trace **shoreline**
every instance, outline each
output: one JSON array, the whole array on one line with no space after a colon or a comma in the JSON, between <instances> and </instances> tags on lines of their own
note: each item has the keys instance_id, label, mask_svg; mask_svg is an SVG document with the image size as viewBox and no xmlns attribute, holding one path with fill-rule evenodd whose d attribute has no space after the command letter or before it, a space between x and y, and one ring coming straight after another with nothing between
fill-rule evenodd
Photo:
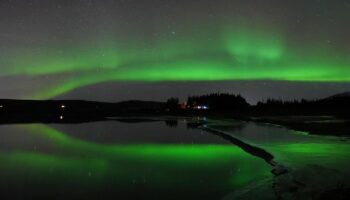
<instances>
[{"instance_id":1,"label":"shoreline","mask_svg":"<svg viewBox=\"0 0 350 200\"><path fill-rule=\"evenodd\" d=\"M260 123L271 124L275 125L282 126L289 129L301 132L306 132L312 135L333 136L350 138L350 120L348 119L337 118L332 116L263 116L261 117L252 117L248 120L243 121L250 121Z\"/></svg>"},{"instance_id":2,"label":"shoreline","mask_svg":"<svg viewBox=\"0 0 350 200\"><path fill-rule=\"evenodd\" d=\"M239 199L286 199L307 199L311 197L318 200L331 199L345 199L350 193L350 181L344 177L343 173L327 165L325 166L319 163L306 163L303 165L297 167L292 165L286 165L278 160L274 160L274 152L268 152L262 147L262 148L258 145L251 151L245 151L251 155L259 157L265 160L271 160L276 164L272 165L271 176L259 181L251 183L239 190L227 195L223 198L224 200ZM243 150L247 150L244 145L237 144L237 140L241 141L242 143L250 145L249 143L245 143L244 140L236 139L231 135L220 129L213 129L209 127L204 129L230 141L234 138L232 144L240 146ZM256 154L257 151L260 154ZM266 153L267 153L268 157L266 157Z\"/></svg>"}]
</instances>

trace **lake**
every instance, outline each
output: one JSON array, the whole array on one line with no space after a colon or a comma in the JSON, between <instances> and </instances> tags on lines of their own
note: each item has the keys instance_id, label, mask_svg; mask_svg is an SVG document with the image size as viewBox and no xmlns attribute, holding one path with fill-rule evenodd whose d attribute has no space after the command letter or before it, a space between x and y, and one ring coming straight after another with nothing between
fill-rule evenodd
<instances>
[{"instance_id":1,"label":"lake","mask_svg":"<svg viewBox=\"0 0 350 200\"><path fill-rule=\"evenodd\" d=\"M208 131L210 129L219 130L226 134L251 146L263 149L274 157L274 161L292 168L300 168L307 165L315 164L338 171L346 177L349 175L346 168L350 167L350 159L348 155L350 151L349 142L344 138L313 136L273 125L242 121L209 119L201 117L192 118L157 117L153 118L113 118L103 121L75 124L12 124L0 126L0 180L2 197L17 199L35 199L39 198L56 199L220 199L225 198L261 181L272 179L272 166L265 160L251 152L239 143L236 144L226 138Z\"/></svg>"}]
</instances>

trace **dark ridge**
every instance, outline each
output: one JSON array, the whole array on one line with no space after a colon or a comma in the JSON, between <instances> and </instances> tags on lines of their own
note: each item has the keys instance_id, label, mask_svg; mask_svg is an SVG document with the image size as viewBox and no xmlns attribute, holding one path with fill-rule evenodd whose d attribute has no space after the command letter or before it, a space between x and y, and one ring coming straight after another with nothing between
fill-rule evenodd
<instances>
[{"instance_id":1,"label":"dark ridge","mask_svg":"<svg viewBox=\"0 0 350 200\"><path fill-rule=\"evenodd\" d=\"M329 97L325 98L326 99L332 99L337 98L350 97L350 90L349 92L345 92L333 95Z\"/></svg>"}]
</instances>

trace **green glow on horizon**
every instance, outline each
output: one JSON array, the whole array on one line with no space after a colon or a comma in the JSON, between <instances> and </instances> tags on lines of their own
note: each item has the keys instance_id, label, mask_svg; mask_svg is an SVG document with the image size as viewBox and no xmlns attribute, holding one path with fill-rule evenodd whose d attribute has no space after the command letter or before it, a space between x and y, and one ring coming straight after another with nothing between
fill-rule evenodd
<instances>
[{"instance_id":1,"label":"green glow on horizon","mask_svg":"<svg viewBox=\"0 0 350 200\"><path fill-rule=\"evenodd\" d=\"M7 55L6 65L2 66L1 76L18 76L25 75L31 77L43 77L52 75L54 79L37 90L29 94L26 98L47 99L63 94L82 87L110 81L210 81L233 80L272 80L297 81L346 82L350 81L349 67L350 61L345 51L339 51L326 45L316 45L312 42L303 44L289 43L287 35L275 28L231 24L216 33L212 30L207 33L202 33L195 36L187 35L175 36L171 38L158 38L150 43L137 42L131 39L121 42L112 38L91 42L81 41L77 44L49 44L43 49L35 51L31 49L22 49Z\"/></svg>"}]
</instances>

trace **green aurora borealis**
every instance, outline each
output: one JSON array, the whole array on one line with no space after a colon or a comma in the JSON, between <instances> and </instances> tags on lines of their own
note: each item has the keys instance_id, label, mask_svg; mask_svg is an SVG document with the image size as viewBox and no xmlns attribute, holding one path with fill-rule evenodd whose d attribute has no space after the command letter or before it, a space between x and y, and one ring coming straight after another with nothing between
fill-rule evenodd
<instances>
[{"instance_id":1,"label":"green aurora borealis","mask_svg":"<svg viewBox=\"0 0 350 200\"><path fill-rule=\"evenodd\" d=\"M47 78L38 90L30 91L22 97L43 99L52 98L82 87L110 81L144 81L148 82L179 81L264 80L283 81L330 82L350 82L349 70L350 60L347 56L350 52L345 35L349 30L345 27L348 15L345 7L340 4L325 2L316 8L308 3L288 3L291 7L287 13L285 4L276 2L271 7L258 3L238 1L230 2L222 0L215 4L207 1L200 1L201 4L192 3L156 2L161 7L158 11L150 5L127 3L123 5L117 1L93 2L96 7L100 6L101 10L72 3L56 8L59 3L35 4L27 11L16 18L24 21L21 26L28 34L18 33L19 25L8 22L5 27L8 33L1 35L4 43L0 50L3 52L0 58L0 77L14 77ZM52 11L46 17L52 21L45 20L42 8ZM136 16L118 12L122 10L138 13ZM19 4L11 9L20 9ZM293 13L298 7L301 11ZM172 12L179 9L181 12ZM35 24L39 20L40 25ZM329 6L327 11L325 6Z\"/></svg>"},{"instance_id":2,"label":"green aurora borealis","mask_svg":"<svg viewBox=\"0 0 350 200\"><path fill-rule=\"evenodd\" d=\"M181 40L175 45L156 46L151 53L147 48L131 49L119 49L115 47L96 49L92 47L84 47L80 49L73 46L65 48L64 53L58 55L54 55L55 50L50 50L38 56L25 52L13 57L13 65L2 73L7 76L16 75L42 76L47 75L63 75L67 73L67 78L63 78L62 82L56 86L48 88L37 94L39 98L50 98L80 87L107 81L196 81L207 80L211 81L222 80L277 80L300 81L350 81L349 70L350 59L344 56L335 56L330 50L316 49L310 52L308 47L299 51L289 48L281 39L275 38L273 33L255 34L260 30L252 30L235 33L227 33L228 36L214 44L204 44L200 41L193 44ZM73 72L74 76L69 76ZM62 47L54 47L57 49Z\"/></svg>"}]
</instances>

